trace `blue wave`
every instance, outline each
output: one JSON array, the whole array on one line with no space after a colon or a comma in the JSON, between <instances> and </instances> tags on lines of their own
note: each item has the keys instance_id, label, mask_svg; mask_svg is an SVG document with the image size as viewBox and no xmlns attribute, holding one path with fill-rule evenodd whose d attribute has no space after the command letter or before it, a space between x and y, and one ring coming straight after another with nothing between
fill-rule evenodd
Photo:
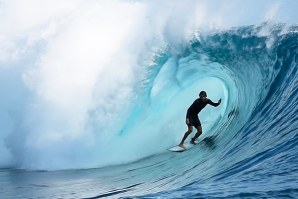
<instances>
[{"instance_id":1,"label":"blue wave","mask_svg":"<svg viewBox=\"0 0 298 199\"><path fill-rule=\"evenodd\" d=\"M221 110L210 109L200 116L206 129L199 145L183 153L179 154L168 152L157 153L133 163L99 169L95 169L49 172L19 172L2 170L2 174L13 173L26 181L19 181L17 185L27 190L28 196L32 197L29 190L33 189L32 184L40 185L38 196L50 197L46 194L49 187L55 188L52 182L60 182L59 179L70 179L67 185L62 185L65 189L65 197L103 198L101 197L146 198L260 198L282 197L298 198L297 184L298 162L298 114L298 27L292 26L285 32L285 25L281 24L273 26L264 25L235 28L231 30L202 35L193 39L189 44L183 44L178 51L168 47L156 55L153 64L148 67L147 75L144 79L139 91L141 94L134 100L134 106L117 136L124 137L132 133L135 127L144 123L144 117L149 111L141 111L144 106L150 106L150 118L145 118L145 121L155 122L156 128L165 122L172 125L165 117L179 111L185 111L186 103L194 99L197 94L192 92L204 84L210 84L207 89L211 96L224 98L224 104ZM2 187L8 187L4 195L8 197L15 192L9 185L5 184L8 175L2 175ZM166 131L165 140L176 132ZM80 181L87 176L91 177L93 182ZM88 192L77 191L77 187L84 187ZM177 141L181 138L184 132L177 132ZM269 30L265 35L260 33L264 28ZM176 116L175 121L181 118ZM100 190L97 184L101 184Z\"/></svg>"},{"instance_id":2,"label":"blue wave","mask_svg":"<svg viewBox=\"0 0 298 199\"><path fill-rule=\"evenodd\" d=\"M220 78L224 72L232 80L227 83L226 78L222 79L229 91L229 98L233 98L234 102L229 100L224 116L220 119L220 123L208 137L204 139L200 147L185 153L181 157L168 164L172 165L177 172L173 180L173 184L183 181L184 185L172 191L167 190L157 194L149 195L143 198L194 198L221 197L236 198L277 197L290 197L294 198L298 196L297 181L297 170L298 160L297 156L298 130L298 110L297 106L298 100L298 61L298 40L297 27L291 27L287 34L282 34L283 24L273 26L268 35L262 37L257 33L265 26L236 28L230 31L217 33L192 41L190 46L180 58L190 57L199 61L202 54L208 56L208 63L202 67L212 67L216 63L216 72L209 76ZM269 47L268 40L274 41Z\"/></svg>"}]
</instances>

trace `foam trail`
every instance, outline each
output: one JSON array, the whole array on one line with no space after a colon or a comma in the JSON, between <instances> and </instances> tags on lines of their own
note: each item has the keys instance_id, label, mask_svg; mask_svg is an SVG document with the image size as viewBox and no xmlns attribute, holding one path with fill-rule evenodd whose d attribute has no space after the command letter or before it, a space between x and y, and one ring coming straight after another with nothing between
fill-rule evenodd
<instances>
[{"instance_id":1,"label":"foam trail","mask_svg":"<svg viewBox=\"0 0 298 199\"><path fill-rule=\"evenodd\" d=\"M292 23L298 17L289 19L285 13L291 13L296 16L297 1L289 1L287 5L282 1L251 1L247 2L231 1L229 5L221 1L162 1L98 1L63 1L13 0L0 2L0 91L2 98L0 105L0 147L1 151L0 166L5 168L13 166L34 169L51 169L87 168L132 161L162 151L179 140L182 132L167 134L175 129L184 130L184 112L188 105L197 95L193 90L204 89L200 84L214 84L213 88L206 87L214 101L221 97L231 101L222 108L220 114L214 112L209 116L216 119L205 126L206 130L211 129L219 118L236 103L230 96L237 98L237 92L232 89L235 85L227 70L217 72L219 65L206 71L204 67L205 62L193 62L193 59L185 60L179 59L190 44L189 39L199 38L197 30L203 32L218 29L226 29L232 26L258 24L266 20L286 22ZM171 56L158 72L156 62L159 56L164 56L164 52L168 52ZM148 143L156 143L141 151L137 150ZM198 74L204 74L205 80Z\"/></svg>"}]
</instances>

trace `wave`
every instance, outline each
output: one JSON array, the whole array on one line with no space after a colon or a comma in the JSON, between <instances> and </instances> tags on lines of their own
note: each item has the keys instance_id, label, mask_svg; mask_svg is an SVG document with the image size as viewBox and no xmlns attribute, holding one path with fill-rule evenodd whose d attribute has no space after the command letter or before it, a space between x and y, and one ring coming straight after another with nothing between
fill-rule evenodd
<instances>
[{"instance_id":1,"label":"wave","mask_svg":"<svg viewBox=\"0 0 298 199\"><path fill-rule=\"evenodd\" d=\"M229 26L245 22L228 19L226 23L205 16L196 16L198 10L204 13L212 10L213 4L200 4L190 0L188 4L170 4L166 2L164 7L157 9L157 2L138 2L131 3L114 1L110 3L91 3L78 9L79 4L62 4L61 10L52 8L36 21L31 18L24 18L25 24L14 29L4 26L5 34L1 36L6 52L2 53L1 62L1 120L2 131L0 145L2 153L0 160L1 167L10 167L43 170L94 168L110 165L127 163L153 155L162 153L168 148L178 143L185 128L184 120L186 107L197 97L199 90L206 90L210 99L215 100L223 97L223 105L217 109L207 108L200 114L204 130L204 138L214 136L224 144L229 143L246 128L250 129L255 118L261 107L268 107L268 115L272 114L268 104L280 86L285 87L284 76L289 71L296 70L296 37L297 27L268 22L257 26L245 26L234 28ZM274 8L283 6L275 4L265 16L282 16ZM14 11L13 3L2 3L1 11ZM108 21L103 20L114 12L115 7L126 8ZM189 9L190 16L179 14L181 21L172 20L173 13L185 13ZM221 27L216 31L207 25ZM2 12L10 17L14 12ZM166 6L170 6L173 10L167 11ZM23 35L18 34L20 30L24 31ZM228 11L223 8L222 15ZM157 15L151 15L154 9ZM209 19L205 23L201 19Z\"/></svg>"},{"instance_id":2,"label":"wave","mask_svg":"<svg viewBox=\"0 0 298 199\"><path fill-rule=\"evenodd\" d=\"M296 172L295 166L298 137L297 136L297 72L298 66L297 62L298 36L296 26L291 27L286 34L281 34L283 25L279 24L270 29L270 35L261 36L257 33L267 25L237 28L227 32L216 33L204 39L195 49L204 49L203 53L208 53L214 62L219 62L231 71L235 87L228 86L232 90L236 91L237 101L233 103L233 108L227 110L225 119L221 120L222 124L211 136L207 136L211 143L203 140L204 145L200 149L201 156L196 151L187 155L189 170L184 171L183 176L192 176L182 180L186 184L177 186L175 190L166 190L156 194L151 194L147 197L153 197L157 196L166 198L179 197L195 198L200 197L258 197L262 196L269 197L275 196L294 197L297 193L297 189L291 189L295 178L292 174ZM268 46L268 41L275 41ZM194 159L194 155L199 157ZM277 178L272 179L273 175ZM228 125L224 124L229 121Z\"/></svg>"},{"instance_id":3,"label":"wave","mask_svg":"<svg viewBox=\"0 0 298 199\"><path fill-rule=\"evenodd\" d=\"M297 187L298 105L298 34L296 1L290 1L284 4L279 1L248 2L230 1L229 5L221 1L127 1L71 1L58 1L54 7L52 1L28 1L14 0L0 2L0 95L0 168L3 173L1 182L6 191L1 195L15 197L15 188L22 188L21 197L32 198L32 189L39 188L38 194L44 198L55 196L101 198L99 197L174 198L221 197L297 197ZM212 101L223 98L223 103L217 108L207 106L199 115L203 128L203 133L197 146L182 153L173 153L165 150L179 143L186 129L184 122L187 109L201 90L205 90ZM50 190L57 190L56 186L63 187L63 193L54 193ZM38 170L67 170L52 172L34 172ZM24 172L15 169L34 170Z\"/></svg>"}]
</instances>

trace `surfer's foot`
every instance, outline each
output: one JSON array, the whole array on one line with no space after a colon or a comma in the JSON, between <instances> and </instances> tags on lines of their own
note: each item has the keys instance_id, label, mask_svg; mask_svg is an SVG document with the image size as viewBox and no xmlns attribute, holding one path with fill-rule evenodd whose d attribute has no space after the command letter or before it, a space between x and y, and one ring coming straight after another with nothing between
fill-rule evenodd
<instances>
[{"instance_id":1,"label":"surfer's foot","mask_svg":"<svg viewBox=\"0 0 298 199\"><path fill-rule=\"evenodd\" d=\"M197 144L193 138L192 138L190 142L191 144L196 145Z\"/></svg>"},{"instance_id":2,"label":"surfer's foot","mask_svg":"<svg viewBox=\"0 0 298 199\"><path fill-rule=\"evenodd\" d=\"M179 148L180 147L184 149L185 149L185 146L183 144L179 144Z\"/></svg>"}]
</instances>

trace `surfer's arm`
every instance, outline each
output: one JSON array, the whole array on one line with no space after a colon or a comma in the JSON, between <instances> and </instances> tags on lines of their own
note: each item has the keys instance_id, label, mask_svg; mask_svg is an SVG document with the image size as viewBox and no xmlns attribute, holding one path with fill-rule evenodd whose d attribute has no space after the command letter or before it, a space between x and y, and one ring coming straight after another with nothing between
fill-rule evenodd
<instances>
[{"instance_id":1,"label":"surfer's arm","mask_svg":"<svg viewBox=\"0 0 298 199\"><path fill-rule=\"evenodd\" d=\"M188 126L189 122L189 118L186 118L186 123Z\"/></svg>"},{"instance_id":2,"label":"surfer's arm","mask_svg":"<svg viewBox=\"0 0 298 199\"><path fill-rule=\"evenodd\" d=\"M190 117L189 108L186 115L186 123L188 126L189 123L189 119Z\"/></svg>"},{"instance_id":3,"label":"surfer's arm","mask_svg":"<svg viewBox=\"0 0 298 199\"><path fill-rule=\"evenodd\" d=\"M212 102L209 98L208 103L209 104L215 107L219 106L221 102L221 98L218 102L219 103L216 103Z\"/></svg>"}]
</instances>

